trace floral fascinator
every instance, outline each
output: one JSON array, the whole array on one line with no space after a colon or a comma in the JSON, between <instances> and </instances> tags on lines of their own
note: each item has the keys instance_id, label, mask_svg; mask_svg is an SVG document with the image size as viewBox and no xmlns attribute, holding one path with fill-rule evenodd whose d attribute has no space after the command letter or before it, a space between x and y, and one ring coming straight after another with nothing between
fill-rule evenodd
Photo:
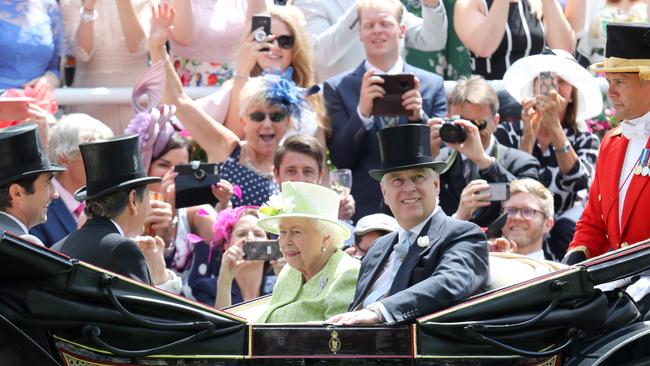
<instances>
[{"instance_id":1,"label":"floral fascinator","mask_svg":"<svg viewBox=\"0 0 650 366\"><path fill-rule=\"evenodd\" d=\"M166 146L175 131L181 129L174 126L171 119L175 112L175 105L160 105L164 91L166 81L164 63L159 61L148 68L140 75L132 92L132 105L135 117L130 122L125 130L125 134L138 134L140 142L143 162L147 171L154 156L158 156ZM146 96L146 101L141 101Z\"/></svg>"},{"instance_id":2,"label":"floral fascinator","mask_svg":"<svg viewBox=\"0 0 650 366\"><path fill-rule=\"evenodd\" d=\"M223 247L227 249L234 227L244 213L251 209L255 210L259 208L259 206L240 206L235 208L227 208L218 212L216 219L213 226L213 243L223 243Z\"/></svg>"},{"instance_id":3,"label":"floral fascinator","mask_svg":"<svg viewBox=\"0 0 650 366\"><path fill-rule=\"evenodd\" d=\"M306 101L307 97L320 91L320 87L315 85L307 89L297 86L293 80L293 68L290 66L282 73L277 70L266 70L262 76L268 86L266 94L266 98L271 104L279 106L293 116L300 117L301 110L308 107Z\"/></svg>"}]
</instances>

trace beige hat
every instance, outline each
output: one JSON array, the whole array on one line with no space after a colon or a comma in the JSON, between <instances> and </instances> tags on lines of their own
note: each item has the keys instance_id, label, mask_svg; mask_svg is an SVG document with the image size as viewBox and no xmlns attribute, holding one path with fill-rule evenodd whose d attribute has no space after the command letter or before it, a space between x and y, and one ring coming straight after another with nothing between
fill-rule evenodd
<instances>
[{"instance_id":1,"label":"beige hat","mask_svg":"<svg viewBox=\"0 0 650 366\"><path fill-rule=\"evenodd\" d=\"M369 232L374 231L381 231L392 232L398 229L398 224L396 220L392 217L385 214L380 213L376 214L367 215L361 218L357 223L354 230L354 235L363 235Z\"/></svg>"}]
</instances>

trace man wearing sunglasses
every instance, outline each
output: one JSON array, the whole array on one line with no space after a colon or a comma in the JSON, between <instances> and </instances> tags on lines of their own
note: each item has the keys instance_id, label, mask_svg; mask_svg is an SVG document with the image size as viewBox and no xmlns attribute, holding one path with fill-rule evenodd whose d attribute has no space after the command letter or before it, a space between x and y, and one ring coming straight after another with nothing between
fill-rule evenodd
<instances>
[{"instance_id":1,"label":"man wearing sunglasses","mask_svg":"<svg viewBox=\"0 0 650 366\"><path fill-rule=\"evenodd\" d=\"M450 122L466 131L466 139L461 143L448 143L441 149L440 129L444 121L439 118L431 118L428 123L431 128L430 140L432 153L438 160L447 162L447 169L440 174L440 205L444 211L458 219L471 221L481 226L487 226L499 217L501 205L490 193L490 183L506 183L516 179L527 178L538 179L539 163L534 157L522 151L501 145L493 136L499 122L499 105L497 95L481 76L472 76L471 78L458 81L448 100L449 115L456 117Z\"/></svg>"},{"instance_id":2,"label":"man wearing sunglasses","mask_svg":"<svg viewBox=\"0 0 650 366\"><path fill-rule=\"evenodd\" d=\"M507 215L507 219L502 229L502 237L494 239L488 241L490 251L511 252L525 255L538 260L551 260L552 256L544 248L545 238L553 227L554 223L554 202L552 193L538 181L531 179L523 179L510 182L510 198L502 203L502 212Z\"/></svg>"}]
</instances>

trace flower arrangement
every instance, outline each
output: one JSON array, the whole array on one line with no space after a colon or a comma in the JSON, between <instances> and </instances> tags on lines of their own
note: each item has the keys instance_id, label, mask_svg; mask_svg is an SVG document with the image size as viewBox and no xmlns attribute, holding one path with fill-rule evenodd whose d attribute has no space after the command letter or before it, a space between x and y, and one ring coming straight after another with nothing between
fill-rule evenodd
<instances>
[{"instance_id":1,"label":"flower arrangement","mask_svg":"<svg viewBox=\"0 0 650 366\"><path fill-rule=\"evenodd\" d=\"M295 208L295 203L293 197L283 198L281 194L275 194L270 197L268 202L264 203L258 212L260 219L268 217L276 216L281 214L292 213Z\"/></svg>"},{"instance_id":2,"label":"flower arrangement","mask_svg":"<svg viewBox=\"0 0 650 366\"><path fill-rule=\"evenodd\" d=\"M586 126L588 131L597 135L601 140L608 131L618 126L621 123L615 115L616 111L614 108L606 108L601 114L596 117L589 119L585 120Z\"/></svg>"}]
</instances>

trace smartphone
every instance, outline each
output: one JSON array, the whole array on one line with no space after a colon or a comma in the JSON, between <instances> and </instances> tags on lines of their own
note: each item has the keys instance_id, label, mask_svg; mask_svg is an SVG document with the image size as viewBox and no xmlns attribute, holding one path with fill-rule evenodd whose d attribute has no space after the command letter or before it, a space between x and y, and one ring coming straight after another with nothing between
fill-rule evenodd
<instances>
[{"instance_id":1,"label":"smartphone","mask_svg":"<svg viewBox=\"0 0 650 366\"><path fill-rule=\"evenodd\" d=\"M537 90L537 95L549 95L550 91L557 90L557 78L550 72L540 72L538 77Z\"/></svg>"},{"instance_id":2,"label":"smartphone","mask_svg":"<svg viewBox=\"0 0 650 366\"><path fill-rule=\"evenodd\" d=\"M271 34L271 18L269 15L257 14L252 16L252 23L251 30L254 34L255 39L257 42L261 42L265 40L267 36ZM268 51L268 48L264 48L260 51ZM262 28L262 30L258 29Z\"/></svg>"},{"instance_id":3,"label":"smartphone","mask_svg":"<svg viewBox=\"0 0 650 366\"><path fill-rule=\"evenodd\" d=\"M385 82L381 85L385 91L385 94L383 98L377 98L373 100L372 115L383 116L408 116L412 113L403 108L402 101L402 95L408 91L415 88L414 74L397 74L393 75L383 74L378 75Z\"/></svg>"},{"instance_id":4,"label":"smartphone","mask_svg":"<svg viewBox=\"0 0 650 366\"><path fill-rule=\"evenodd\" d=\"M485 234L488 239L502 237L502 230L505 225L508 217L507 213L503 213L487 227Z\"/></svg>"},{"instance_id":5,"label":"smartphone","mask_svg":"<svg viewBox=\"0 0 650 366\"><path fill-rule=\"evenodd\" d=\"M489 183L489 190L490 196L489 201L504 201L510 198L510 194L509 183L502 182L504 183Z\"/></svg>"},{"instance_id":6,"label":"smartphone","mask_svg":"<svg viewBox=\"0 0 650 366\"><path fill-rule=\"evenodd\" d=\"M243 247L245 260L261 260L266 261L280 258L282 255L279 248L279 244L278 240L260 240L258 241L246 241Z\"/></svg>"}]
</instances>

